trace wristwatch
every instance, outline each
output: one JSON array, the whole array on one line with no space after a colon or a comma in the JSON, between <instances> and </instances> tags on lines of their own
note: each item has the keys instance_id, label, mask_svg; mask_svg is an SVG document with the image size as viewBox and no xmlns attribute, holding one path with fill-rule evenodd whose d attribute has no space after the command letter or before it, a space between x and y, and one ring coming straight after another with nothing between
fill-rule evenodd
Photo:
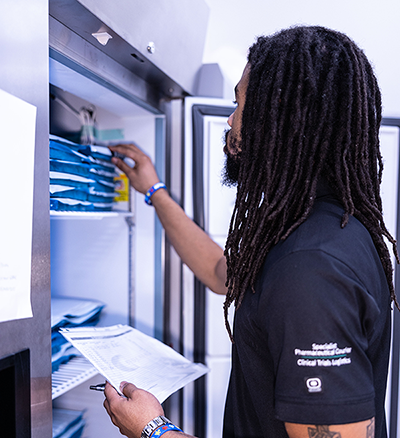
<instances>
[{"instance_id":1,"label":"wristwatch","mask_svg":"<svg viewBox=\"0 0 400 438\"><path fill-rule=\"evenodd\" d=\"M152 420L144 427L142 432L141 434L141 438L150 438L151 434L158 428L166 424L172 424L172 423L169 419L164 416L158 416Z\"/></svg>"}]
</instances>

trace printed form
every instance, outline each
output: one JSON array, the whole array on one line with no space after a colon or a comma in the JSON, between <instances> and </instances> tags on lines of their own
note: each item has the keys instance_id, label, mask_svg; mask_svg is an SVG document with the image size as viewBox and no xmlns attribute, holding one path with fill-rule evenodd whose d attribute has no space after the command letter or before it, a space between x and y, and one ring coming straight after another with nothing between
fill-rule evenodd
<instances>
[{"instance_id":1,"label":"printed form","mask_svg":"<svg viewBox=\"0 0 400 438\"><path fill-rule=\"evenodd\" d=\"M146 390L153 394L161 403L174 392L210 371L205 365L192 362L161 342L127 325L117 325L108 327L94 327L62 328L59 332L89 360L106 379L120 392L119 387L122 380L133 383L139 388Z\"/></svg>"}]
</instances>

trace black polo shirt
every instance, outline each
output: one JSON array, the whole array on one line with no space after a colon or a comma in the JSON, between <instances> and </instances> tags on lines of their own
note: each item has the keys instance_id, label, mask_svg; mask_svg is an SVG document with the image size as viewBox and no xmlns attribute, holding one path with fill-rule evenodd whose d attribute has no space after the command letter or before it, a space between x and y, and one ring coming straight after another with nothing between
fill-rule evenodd
<instances>
[{"instance_id":1,"label":"black polo shirt","mask_svg":"<svg viewBox=\"0 0 400 438\"><path fill-rule=\"evenodd\" d=\"M319 425L342 424L363 421L375 416L375 438L386 437L384 405L390 344L390 295L384 271L370 234L358 220L351 216L346 228L341 229L342 207L332 196L326 194L317 198L311 216L285 240L270 251L259 275L255 294L248 291L235 315L231 375L225 411L224 438L287 437L283 422Z\"/></svg>"}]
</instances>

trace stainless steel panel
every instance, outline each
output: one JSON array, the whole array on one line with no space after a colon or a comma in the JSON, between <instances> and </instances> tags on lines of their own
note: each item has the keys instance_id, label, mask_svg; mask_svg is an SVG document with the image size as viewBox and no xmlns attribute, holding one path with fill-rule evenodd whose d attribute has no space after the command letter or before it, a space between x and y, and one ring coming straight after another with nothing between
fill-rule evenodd
<instances>
[{"instance_id":1,"label":"stainless steel panel","mask_svg":"<svg viewBox=\"0 0 400 438\"><path fill-rule=\"evenodd\" d=\"M160 96L158 90L142 79L87 42L87 41L53 18L49 17L49 34L50 56L55 60L99 84L140 106L154 113L158 113L158 108Z\"/></svg>"},{"instance_id":2,"label":"stainless steel panel","mask_svg":"<svg viewBox=\"0 0 400 438\"><path fill-rule=\"evenodd\" d=\"M139 0L120 0L116 3L105 0L50 0L50 15L97 48L160 90L166 96L176 97L194 93L197 73L201 66L206 33L209 9L204 0L192 0L188 1L176 0L158 0L150 2ZM91 35L100 30L106 31L113 37L104 47ZM147 49L152 42L154 50Z\"/></svg>"},{"instance_id":3,"label":"stainless steel panel","mask_svg":"<svg viewBox=\"0 0 400 438\"><path fill-rule=\"evenodd\" d=\"M32 438L48 438L52 437L51 412L51 371L50 338L50 255L49 226L48 174L48 0L15 0L0 3L0 54L2 61L0 72L0 88L5 91L24 100L37 107L34 186L32 260L31 294L34 317L0 324L0 358L27 348L30 349L31 367ZM15 173L18 178L18 160L22 159L15 150L15 163L9 163L15 166ZM3 214L13 214L13 205L3 206ZM1 144L2 148L13 148L12 144ZM19 202L17 193L14 202Z\"/></svg>"}]
</instances>

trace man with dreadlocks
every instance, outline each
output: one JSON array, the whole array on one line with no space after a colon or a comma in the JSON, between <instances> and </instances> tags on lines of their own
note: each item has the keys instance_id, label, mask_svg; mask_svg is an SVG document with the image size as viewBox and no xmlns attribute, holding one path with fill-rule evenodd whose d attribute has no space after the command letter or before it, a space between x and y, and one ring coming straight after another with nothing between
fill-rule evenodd
<instances>
[{"instance_id":1,"label":"man with dreadlocks","mask_svg":"<svg viewBox=\"0 0 400 438\"><path fill-rule=\"evenodd\" d=\"M392 267L384 236L391 242L398 260L395 242L384 225L379 188L382 174L378 135L381 119L381 97L373 71L363 52L346 35L320 27L294 27L268 37L260 37L250 49L246 68L235 90L237 107L227 122L231 127L224 150L227 156L225 182L237 184L237 197L224 252L199 229L170 197L158 178L149 158L133 145L121 145L111 148L132 158L136 164L132 169L119 160L114 160L139 192L148 194L171 241L181 258L210 289L227 295L224 307L226 321L228 308L233 302L236 310L233 333L227 324L232 343L232 369L225 410L224 437L315 438L386 437L384 404L390 341L391 300L397 304L392 283ZM127 398L121 396L107 383L104 404L113 422L130 438L153 436L188 436L162 418L154 419L163 414L162 408L152 395L124 381L122 389Z\"/></svg>"}]
</instances>

